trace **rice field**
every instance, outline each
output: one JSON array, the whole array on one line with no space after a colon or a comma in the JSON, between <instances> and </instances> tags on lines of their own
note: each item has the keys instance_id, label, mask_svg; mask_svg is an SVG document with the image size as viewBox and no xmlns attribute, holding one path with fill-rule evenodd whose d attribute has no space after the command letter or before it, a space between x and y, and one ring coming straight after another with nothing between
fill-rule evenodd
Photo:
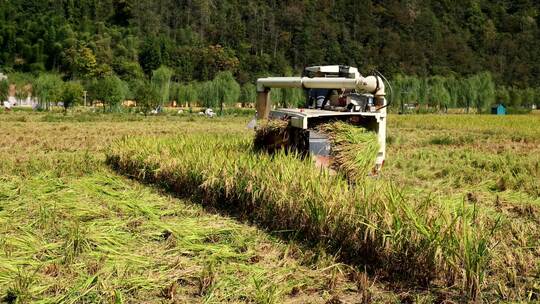
<instances>
[{"instance_id":1,"label":"rice field","mask_svg":"<svg viewBox=\"0 0 540 304\"><path fill-rule=\"evenodd\" d=\"M388 158L379 179L365 178L353 184L344 176L316 168L311 161L290 153L267 154L253 151L252 132L246 128L249 117L206 118L173 115L147 118L130 114L107 115L86 113L58 114L16 112L0 114L0 124L5 131L0 138L0 296L5 302L78 303L112 302L119 303L354 303L539 301L540 297L540 130L540 115L506 117L450 115L389 116Z\"/></svg>"}]
</instances>

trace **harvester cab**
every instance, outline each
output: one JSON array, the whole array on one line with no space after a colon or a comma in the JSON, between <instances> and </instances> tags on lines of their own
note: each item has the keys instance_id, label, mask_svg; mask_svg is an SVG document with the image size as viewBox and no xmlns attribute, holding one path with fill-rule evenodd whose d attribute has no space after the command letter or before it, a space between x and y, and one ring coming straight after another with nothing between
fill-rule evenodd
<instances>
[{"instance_id":1,"label":"harvester cab","mask_svg":"<svg viewBox=\"0 0 540 304\"><path fill-rule=\"evenodd\" d=\"M373 172L377 175L383 166L385 157L386 133L387 101L385 97L385 78L381 75L362 77L357 68L337 65L329 66L317 66L307 67L301 77L275 77L261 78L257 80L257 119L280 119L288 122L290 131L287 140L287 145L295 148L301 152L311 153L324 164L331 158L332 147L327 137L316 130L318 125L334 121L343 121L356 126L364 128L377 134L379 145L379 151L375 160ZM279 108L273 109L271 101L271 88L300 88L305 90L306 102L303 108Z\"/></svg>"}]
</instances>

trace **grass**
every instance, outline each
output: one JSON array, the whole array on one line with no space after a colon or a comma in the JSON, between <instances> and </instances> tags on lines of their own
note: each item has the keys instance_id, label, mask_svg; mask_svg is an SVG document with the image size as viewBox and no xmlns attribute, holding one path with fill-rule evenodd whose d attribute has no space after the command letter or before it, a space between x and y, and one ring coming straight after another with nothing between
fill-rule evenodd
<instances>
[{"instance_id":1,"label":"grass","mask_svg":"<svg viewBox=\"0 0 540 304\"><path fill-rule=\"evenodd\" d=\"M181 302L324 303L328 301L397 303L403 301L429 303L448 299L453 301L522 302L540 300L540 253L538 176L540 135L538 115L508 116L504 117L452 115L390 116L388 156L381 178L354 187L341 177L322 173L306 161L278 153L274 158L250 152L250 132L245 128L250 117L227 117L207 119L193 115L170 115L144 118L126 114L107 115L87 113L56 113L0 112L0 125L7 126L0 138L0 295L5 302ZM163 170L145 170L146 178L159 177L155 188L132 181L111 171L104 163L106 149L129 160ZM161 190L172 178L181 178L185 172L194 173L183 181L192 187L171 190L185 195L179 198ZM258 196L246 194L250 181ZM246 205L257 210L240 214Z\"/></svg>"},{"instance_id":2,"label":"grass","mask_svg":"<svg viewBox=\"0 0 540 304\"><path fill-rule=\"evenodd\" d=\"M44 121L43 117L50 114L12 112L0 115L0 124L10 126L0 138L0 149L3 156L0 161L0 296L5 302L18 303L40 302L44 303L133 302L160 303L164 302L197 303L246 302L273 303L323 303L332 298L351 299L357 294L355 282L348 277L354 270L316 248L311 249L279 239L274 235L229 217L210 212L187 200L179 199L115 174L104 165L104 150L113 140L128 135L150 135L154 136L191 133L235 134L245 132L246 119L226 118L209 119L182 117L153 117L143 121L129 121L118 118L81 122L75 115L56 122ZM377 300L391 301L399 298L396 294L384 290L379 282L373 288ZM332 279L336 284L327 284Z\"/></svg>"},{"instance_id":3,"label":"grass","mask_svg":"<svg viewBox=\"0 0 540 304\"><path fill-rule=\"evenodd\" d=\"M477 255L464 255L466 262L474 258L490 270L477 277L484 276L483 297L507 301L537 301L540 297L538 281L540 273L540 248L538 228L540 221L540 130L536 127L540 120L536 115L499 117L493 116L434 115L430 116L402 116L390 122L389 158L384 169L385 178L400 184L404 188L415 192L417 196L436 200L445 205L456 206L466 204L475 206L476 216L486 216L491 219L486 227L487 234L478 239L466 240L462 252L476 251ZM495 246L485 245L488 238ZM486 253L491 257L482 261ZM475 224L467 229L477 229ZM474 276L467 280L475 281ZM498 229L490 231L496 225Z\"/></svg>"}]
</instances>

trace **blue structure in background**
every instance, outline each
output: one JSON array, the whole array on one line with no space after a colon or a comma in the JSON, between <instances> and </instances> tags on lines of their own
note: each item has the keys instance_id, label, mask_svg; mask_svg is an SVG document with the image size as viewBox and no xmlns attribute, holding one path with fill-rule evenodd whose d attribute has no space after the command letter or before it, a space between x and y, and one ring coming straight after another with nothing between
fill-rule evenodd
<instances>
[{"instance_id":1,"label":"blue structure in background","mask_svg":"<svg viewBox=\"0 0 540 304\"><path fill-rule=\"evenodd\" d=\"M498 115L506 115L506 108L503 104L499 103L491 108L491 114Z\"/></svg>"}]
</instances>

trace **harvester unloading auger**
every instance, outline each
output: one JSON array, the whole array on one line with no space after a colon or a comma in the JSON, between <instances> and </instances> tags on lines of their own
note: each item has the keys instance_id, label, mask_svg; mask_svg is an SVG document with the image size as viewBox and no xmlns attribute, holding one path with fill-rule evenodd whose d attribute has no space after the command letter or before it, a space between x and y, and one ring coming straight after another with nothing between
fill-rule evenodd
<instances>
[{"instance_id":1,"label":"harvester unloading auger","mask_svg":"<svg viewBox=\"0 0 540 304\"><path fill-rule=\"evenodd\" d=\"M329 123L338 121L364 129L376 135L375 159L369 160L372 174L379 174L385 160L387 103L385 91L384 77L380 75L363 77L355 67L333 65L331 66L315 66L306 68L302 77L277 77L261 78L257 80L257 120L267 120L274 125L273 130L265 131L255 139L255 145L263 146L270 151L279 148L293 148L302 153L314 155L320 164L324 165L331 164L335 155L332 145L335 141L323 129L328 129ZM272 109L270 94L272 88L303 88L306 93L306 103L305 108L288 109L284 108Z\"/></svg>"}]
</instances>

